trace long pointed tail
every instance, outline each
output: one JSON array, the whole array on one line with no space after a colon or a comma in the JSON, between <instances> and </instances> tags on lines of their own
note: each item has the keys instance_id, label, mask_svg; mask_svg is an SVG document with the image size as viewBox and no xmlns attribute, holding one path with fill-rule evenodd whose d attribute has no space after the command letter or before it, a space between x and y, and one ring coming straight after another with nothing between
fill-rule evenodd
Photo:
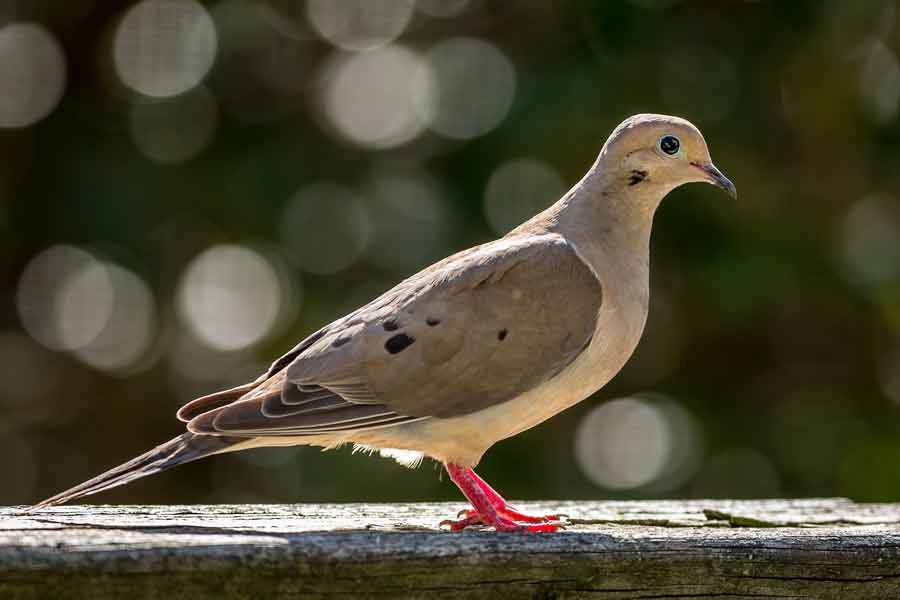
<instances>
[{"instance_id":1,"label":"long pointed tail","mask_svg":"<svg viewBox=\"0 0 900 600\"><path fill-rule=\"evenodd\" d=\"M101 474L83 483L40 502L26 509L27 512L64 503L129 483L137 479L158 473L181 464L214 454L235 450L238 443L250 441L246 438L225 437L185 433L123 464Z\"/></svg>"}]
</instances>

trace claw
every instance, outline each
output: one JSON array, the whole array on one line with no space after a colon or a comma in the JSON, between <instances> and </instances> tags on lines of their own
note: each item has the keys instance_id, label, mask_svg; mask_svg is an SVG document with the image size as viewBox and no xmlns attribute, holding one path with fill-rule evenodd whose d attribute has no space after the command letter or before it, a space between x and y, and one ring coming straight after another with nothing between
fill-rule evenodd
<instances>
[{"instance_id":1,"label":"claw","mask_svg":"<svg viewBox=\"0 0 900 600\"><path fill-rule=\"evenodd\" d=\"M460 531L472 525L484 524L480 516L481 515L473 514L461 519L454 520L450 519L445 519L439 523L439 528L442 528L447 525L451 531ZM474 513L474 511L466 511L469 512Z\"/></svg>"}]
</instances>

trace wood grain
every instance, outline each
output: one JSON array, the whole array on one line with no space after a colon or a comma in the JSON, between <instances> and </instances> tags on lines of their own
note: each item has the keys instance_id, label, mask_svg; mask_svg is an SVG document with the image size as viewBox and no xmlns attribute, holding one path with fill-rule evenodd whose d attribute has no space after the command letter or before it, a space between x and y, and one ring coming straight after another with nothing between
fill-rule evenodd
<instances>
[{"instance_id":1,"label":"wood grain","mask_svg":"<svg viewBox=\"0 0 900 600\"><path fill-rule=\"evenodd\" d=\"M462 504L225 505L208 506L64 506L26 515L14 507L0 508L0 598L274 598L762 598L900 598L900 504L857 504L841 499L814 500L609 502L521 502L521 507L536 513L562 512L572 516L568 530L554 534L498 534L491 531L443 532L436 523L463 508Z\"/></svg>"}]
</instances>

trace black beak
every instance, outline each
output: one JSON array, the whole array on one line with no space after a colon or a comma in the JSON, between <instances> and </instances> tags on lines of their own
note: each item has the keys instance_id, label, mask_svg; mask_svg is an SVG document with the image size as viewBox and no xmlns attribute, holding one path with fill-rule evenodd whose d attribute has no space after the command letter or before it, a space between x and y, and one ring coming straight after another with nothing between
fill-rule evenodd
<instances>
[{"instance_id":1,"label":"black beak","mask_svg":"<svg viewBox=\"0 0 900 600\"><path fill-rule=\"evenodd\" d=\"M729 194L733 198L737 199L737 191L735 185L716 167L711 163L702 164L696 163L691 164L704 173L706 181L720 188Z\"/></svg>"}]
</instances>

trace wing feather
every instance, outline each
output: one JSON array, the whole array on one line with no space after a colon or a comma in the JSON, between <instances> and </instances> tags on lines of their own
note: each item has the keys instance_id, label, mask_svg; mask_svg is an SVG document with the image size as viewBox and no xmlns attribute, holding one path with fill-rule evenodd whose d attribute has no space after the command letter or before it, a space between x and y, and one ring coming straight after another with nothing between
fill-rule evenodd
<instances>
[{"instance_id":1,"label":"wing feather","mask_svg":"<svg viewBox=\"0 0 900 600\"><path fill-rule=\"evenodd\" d=\"M509 237L459 253L400 283L371 303L314 333L273 364L266 376L255 382L193 401L178 412L194 433L240 436L296 436L335 434L388 427L423 419L450 417L470 413L511 399L549 379L566 367L591 341L602 299L600 282L564 238L549 234Z\"/></svg>"},{"instance_id":2,"label":"wing feather","mask_svg":"<svg viewBox=\"0 0 900 600\"><path fill-rule=\"evenodd\" d=\"M409 279L352 315L310 346L287 366L287 384L306 389L317 384L353 402L382 403L400 414L412 416L450 417L473 412L511 399L556 375L581 353L592 339L602 300L601 283L569 243L558 235L508 237L455 255Z\"/></svg>"}]
</instances>

